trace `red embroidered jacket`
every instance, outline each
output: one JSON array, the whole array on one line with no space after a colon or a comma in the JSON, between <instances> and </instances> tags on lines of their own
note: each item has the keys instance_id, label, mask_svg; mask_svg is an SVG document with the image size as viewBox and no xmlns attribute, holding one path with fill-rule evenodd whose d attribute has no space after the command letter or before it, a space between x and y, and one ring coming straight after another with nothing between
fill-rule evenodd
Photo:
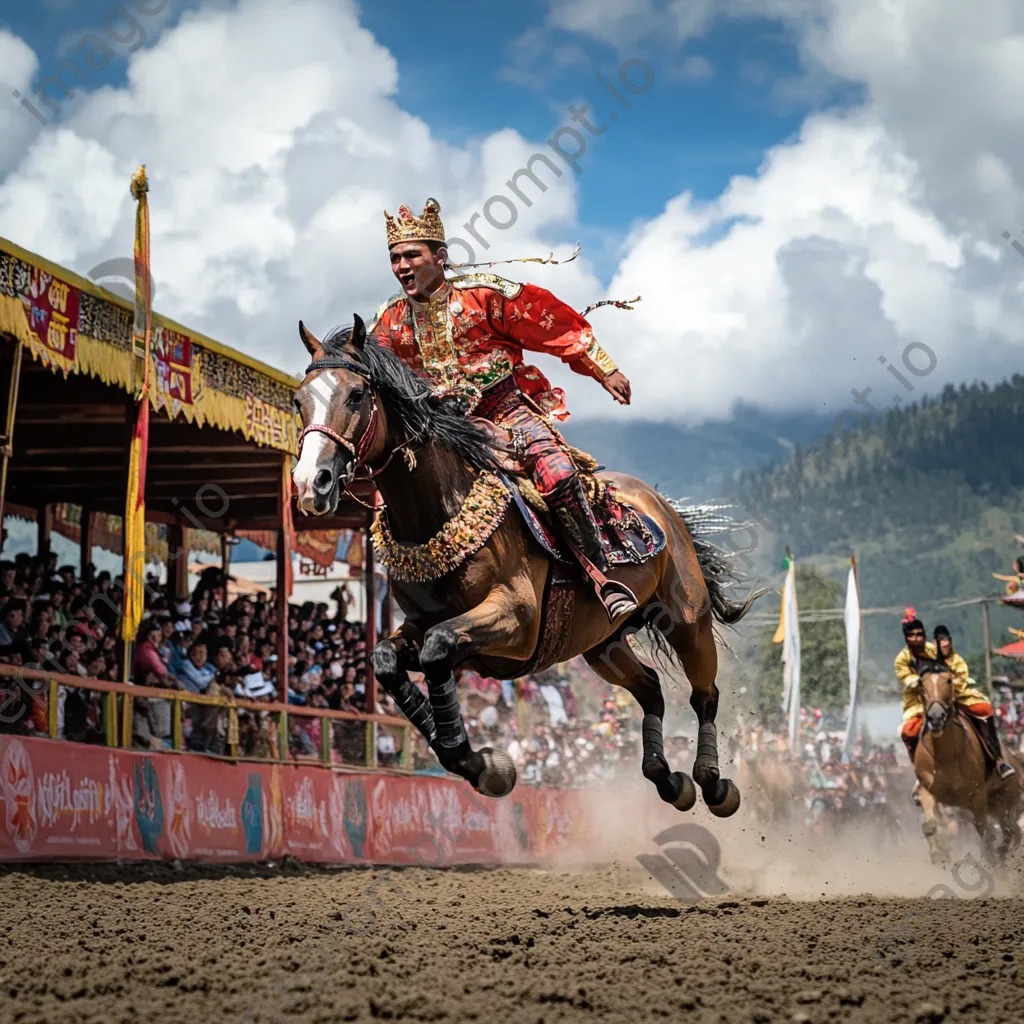
<instances>
[{"instance_id":1,"label":"red embroidered jacket","mask_svg":"<svg viewBox=\"0 0 1024 1024\"><path fill-rule=\"evenodd\" d=\"M482 391L513 373L521 390L544 412L561 420L568 418L563 390L552 387L540 370L524 363L523 350L547 353L561 359L576 372L602 381L617 368L595 339L588 321L548 291L535 285L517 283L489 274L471 274L454 278L423 303L399 293L381 306L369 330L379 343L394 352L419 375L429 380L440 392L463 394L474 408Z\"/></svg>"}]
</instances>

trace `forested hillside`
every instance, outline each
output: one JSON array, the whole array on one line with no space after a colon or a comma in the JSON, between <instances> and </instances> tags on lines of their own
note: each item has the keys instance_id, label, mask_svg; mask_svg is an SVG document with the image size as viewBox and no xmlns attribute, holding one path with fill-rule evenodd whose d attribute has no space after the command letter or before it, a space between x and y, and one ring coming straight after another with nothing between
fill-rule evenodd
<instances>
[{"instance_id":1,"label":"forested hillside","mask_svg":"<svg viewBox=\"0 0 1024 1024\"><path fill-rule=\"evenodd\" d=\"M1010 535L1024 531L1024 375L993 387L983 384L947 388L938 396L890 414L847 445L837 439L791 459L739 477L737 489L741 499L762 509L778 532L759 534L759 551L765 565L776 566L787 543L799 560L810 558L826 571L844 572L850 552L855 551L860 563L863 602L867 606L914 605L924 613L930 600L954 596L968 597L1002 590L990 573L1007 570L1019 550ZM973 608L943 613L941 619L959 636L959 648L979 660L983 648L980 610ZM890 620L868 619L868 648L883 662L900 647L899 615ZM1007 625L1024 626L1024 617L1009 610L995 610L991 621L994 646L1008 641ZM939 619L938 613L924 615L929 630ZM981 675L980 663L971 668Z\"/></svg>"}]
</instances>

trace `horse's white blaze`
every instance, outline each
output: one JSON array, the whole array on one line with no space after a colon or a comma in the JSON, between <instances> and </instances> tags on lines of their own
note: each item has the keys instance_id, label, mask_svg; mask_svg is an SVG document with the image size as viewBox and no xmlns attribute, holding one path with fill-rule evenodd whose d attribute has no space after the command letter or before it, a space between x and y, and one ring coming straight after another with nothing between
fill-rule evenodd
<instances>
[{"instance_id":1,"label":"horse's white blaze","mask_svg":"<svg viewBox=\"0 0 1024 1024\"><path fill-rule=\"evenodd\" d=\"M312 510L314 502L314 492L313 485L317 470L321 468L326 447L334 443L323 433L310 433L304 438L298 462L293 472L293 479L297 487L299 507L305 510ZM314 397L312 419L303 426L321 426L326 425L335 388L329 376L322 374L311 381L309 387Z\"/></svg>"}]
</instances>

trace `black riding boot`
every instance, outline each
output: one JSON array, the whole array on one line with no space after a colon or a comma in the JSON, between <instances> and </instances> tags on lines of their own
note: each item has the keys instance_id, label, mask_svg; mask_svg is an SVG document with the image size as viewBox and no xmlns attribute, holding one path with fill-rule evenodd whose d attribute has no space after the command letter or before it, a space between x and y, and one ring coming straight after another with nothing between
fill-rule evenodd
<instances>
[{"instance_id":1,"label":"black riding boot","mask_svg":"<svg viewBox=\"0 0 1024 1024\"><path fill-rule=\"evenodd\" d=\"M603 573L607 572L608 564L601 540L600 530L578 474L574 474L544 498L556 519L557 525L567 539Z\"/></svg>"},{"instance_id":2,"label":"black riding boot","mask_svg":"<svg viewBox=\"0 0 1024 1024\"><path fill-rule=\"evenodd\" d=\"M609 569L609 564L603 547L600 529L577 473L544 496L559 529L575 548L605 577ZM594 580L595 589L609 616L613 621L634 613L638 608L636 597L628 587L616 581L606 579L603 585Z\"/></svg>"},{"instance_id":3,"label":"black riding boot","mask_svg":"<svg viewBox=\"0 0 1024 1024\"><path fill-rule=\"evenodd\" d=\"M1015 770L1002 758L1001 743L998 733L996 718L992 716L984 720L987 730L987 736L994 756L996 760L996 770L1001 779L1007 779L1015 774Z\"/></svg>"}]
</instances>

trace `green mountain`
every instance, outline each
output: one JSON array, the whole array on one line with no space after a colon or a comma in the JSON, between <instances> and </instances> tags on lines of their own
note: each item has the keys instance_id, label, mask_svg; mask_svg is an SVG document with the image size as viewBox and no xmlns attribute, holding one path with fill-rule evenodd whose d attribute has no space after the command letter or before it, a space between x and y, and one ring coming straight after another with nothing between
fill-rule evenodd
<instances>
[{"instance_id":1,"label":"green mountain","mask_svg":"<svg viewBox=\"0 0 1024 1024\"><path fill-rule=\"evenodd\" d=\"M811 413L777 415L743 404L736 404L727 420L710 420L694 427L658 421L625 421L614 419L571 419L558 428L570 442L593 455L602 465L638 476L670 497L704 499L724 493L743 472L754 470L774 460L782 459L796 446L809 444L826 430L830 419Z\"/></svg>"},{"instance_id":2,"label":"green mountain","mask_svg":"<svg viewBox=\"0 0 1024 1024\"><path fill-rule=\"evenodd\" d=\"M948 626L977 679L984 676L981 608L931 609L929 604L943 598L967 598L1002 592L1002 584L992 579L992 571L1007 572L1020 548L1011 537L1024 529L1024 378L1018 375L993 387L983 384L949 386L939 395L888 415L845 443L835 437L794 453L793 457L741 475L735 491L742 502L762 513L775 532L759 529L758 562L775 573L786 544L799 560L809 560L836 578L844 578L851 550L858 556L863 606L901 609L864 620L868 652L886 672L902 642L900 623L902 606L914 605L930 630L940 622ZM1024 627L1024 615L995 605L990 618L993 647L1011 641L1007 626ZM995 661L996 675L1009 664ZM767 599L761 611L772 610Z\"/></svg>"}]
</instances>

